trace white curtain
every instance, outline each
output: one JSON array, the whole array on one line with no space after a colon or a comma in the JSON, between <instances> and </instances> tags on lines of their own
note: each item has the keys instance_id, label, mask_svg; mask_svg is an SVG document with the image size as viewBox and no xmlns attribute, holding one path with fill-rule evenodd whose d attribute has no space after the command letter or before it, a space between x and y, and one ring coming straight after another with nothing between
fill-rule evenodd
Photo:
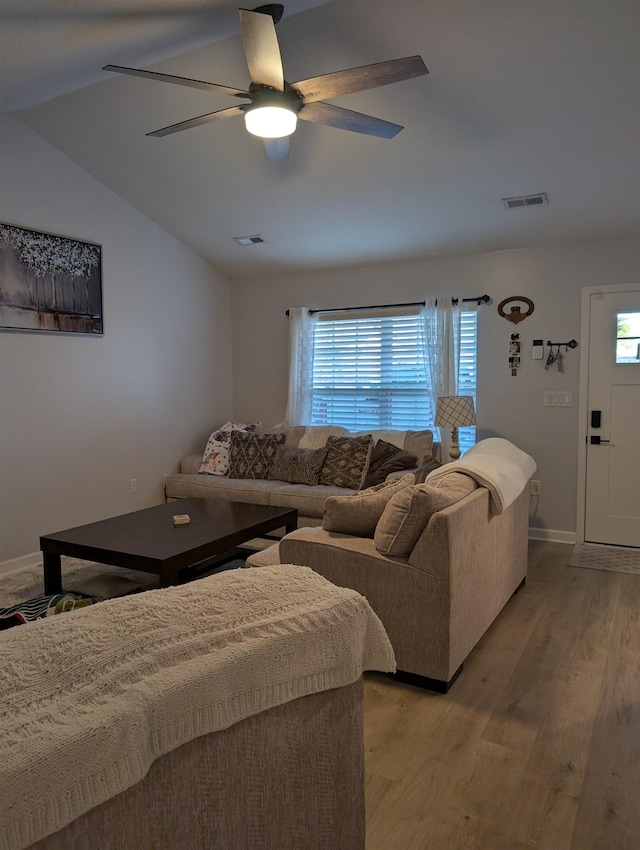
<instances>
[{"instance_id":1,"label":"white curtain","mask_svg":"<svg viewBox=\"0 0 640 850\"><path fill-rule=\"evenodd\" d=\"M460 348L460 333L462 306L462 298L440 297L429 297L425 299L425 306L421 312L424 320L424 353L427 388L434 416L438 397L458 394L458 379ZM448 433L440 435L441 442L448 440ZM440 429L434 427L434 435L437 436Z\"/></svg>"},{"instance_id":2,"label":"white curtain","mask_svg":"<svg viewBox=\"0 0 640 850\"><path fill-rule=\"evenodd\" d=\"M313 334L316 321L316 314L309 315L309 309L304 307L291 307L289 311L289 385L287 410L284 425L288 427L310 424L312 411L312 393L314 346Z\"/></svg>"}]
</instances>

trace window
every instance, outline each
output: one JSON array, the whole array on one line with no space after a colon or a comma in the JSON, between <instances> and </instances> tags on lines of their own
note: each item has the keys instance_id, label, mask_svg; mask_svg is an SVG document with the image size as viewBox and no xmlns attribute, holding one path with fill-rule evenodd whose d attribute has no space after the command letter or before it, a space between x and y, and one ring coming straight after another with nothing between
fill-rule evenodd
<instances>
[{"instance_id":1,"label":"window","mask_svg":"<svg viewBox=\"0 0 640 850\"><path fill-rule=\"evenodd\" d=\"M321 317L315 326L312 408L312 424L338 424L355 431L370 429L416 429L433 426L435 412L426 385L424 355L423 322L421 315L402 315L384 314L366 317L349 316L339 318ZM474 310L462 312L459 376L459 394L476 396L476 358L477 314ZM464 450L475 444L475 427L460 428L460 446Z\"/></svg>"},{"instance_id":2,"label":"window","mask_svg":"<svg viewBox=\"0 0 640 850\"><path fill-rule=\"evenodd\" d=\"M636 363L640 362L640 313L625 312L617 314L616 331L616 363Z\"/></svg>"}]
</instances>

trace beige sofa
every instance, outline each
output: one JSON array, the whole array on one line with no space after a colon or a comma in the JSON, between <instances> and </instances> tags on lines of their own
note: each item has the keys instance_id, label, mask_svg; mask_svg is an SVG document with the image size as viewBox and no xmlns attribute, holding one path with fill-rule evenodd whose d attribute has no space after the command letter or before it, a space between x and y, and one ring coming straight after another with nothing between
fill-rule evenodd
<instances>
[{"instance_id":1,"label":"beige sofa","mask_svg":"<svg viewBox=\"0 0 640 850\"><path fill-rule=\"evenodd\" d=\"M298 512L298 527L321 524L326 500L329 496L353 494L356 490L340 487L289 483L284 481L247 478L231 478L226 475L215 475L198 472L202 459L202 453L184 456L180 461L179 472L165 477L165 499L169 501L192 497L199 498L217 498L287 508L296 508ZM439 457L440 445L433 442L433 434L430 430L408 431L372 431L373 440L384 439L413 454L421 462L426 458ZM290 448L305 447L315 448L325 443L328 434L349 433L344 429L302 427L283 429L286 437L285 445ZM281 429L276 428L264 431L276 432Z\"/></svg>"},{"instance_id":2,"label":"beige sofa","mask_svg":"<svg viewBox=\"0 0 640 850\"><path fill-rule=\"evenodd\" d=\"M527 570L528 523L529 510L528 481L536 464L522 452L527 460L510 495L513 499L509 505L500 504L496 511L496 490L480 485L453 504L432 514L412 550L404 557L390 557L378 551L375 538L329 531L321 527L299 528L271 547L248 558L247 567L277 562L301 564L310 567L337 585L353 588L365 596L382 621L395 651L399 678L445 693L462 669L463 662L510 598L525 582ZM427 478L427 486L439 472L441 483L445 474L464 468L463 460L446 466ZM507 441L491 440L493 446L514 454ZM469 468L474 454L473 448L465 456ZM476 448L481 455L481 442Z\"/></svg>"},{"instance_id":3,"label":"beige sofa","mask_svg":"<svg viewBox=\"0 0 640 850\"><path fill-rule=\"evenodd\" d=\"M260 570L234 570L180 586L119 598L0 632L3 667L0 709L3 719L0 741L0 846L5 850L160 850L239 850L294 847L303 850L364 850L364 806L362 674L367 669L394 670L393 651L380 621L360 594L334 586L310 570L295 566L279 566Z\"/></svg>"}]
</instances>

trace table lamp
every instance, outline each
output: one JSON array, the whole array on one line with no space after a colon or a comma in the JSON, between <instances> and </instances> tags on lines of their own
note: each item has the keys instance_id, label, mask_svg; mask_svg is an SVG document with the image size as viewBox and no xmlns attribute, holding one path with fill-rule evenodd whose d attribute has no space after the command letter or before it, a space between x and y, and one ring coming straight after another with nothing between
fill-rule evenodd
<instances>
[{"instance_id":1,"label":"table lamp","mask_svg":"<svg viewBox=\"0 0 640 850\"><path fill-rule=\"evenodd\" d=\"M439 427L451 427L451 443L449 453L452 460L456 460L461 456L458 437L458 427L474 425L476 421L473 398L469 396L447 396L445 397L438 397L436 410L435 425Z\"/></svg>"}]
</instances>

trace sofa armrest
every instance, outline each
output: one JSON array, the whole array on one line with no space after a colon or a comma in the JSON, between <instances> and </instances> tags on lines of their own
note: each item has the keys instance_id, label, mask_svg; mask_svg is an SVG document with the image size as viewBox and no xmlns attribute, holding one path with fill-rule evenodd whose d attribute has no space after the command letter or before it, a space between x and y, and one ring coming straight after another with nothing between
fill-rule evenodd
<instances>
[{"instance_id":1,"label":"sofa armrest","mask_svg":"<svg viewBox=\"0 0 640 850\"><path fill-rule=\"evenodd\" d=\"M202 454L191 454L180 459L180 473L185 474L194 474L198 472L202 459Z\"/></svg>"},{"instance_id":2,"label":"sofa armrest","mask_svg":"<svg viewBox=\"0 0 640 850\"><path fill-rule=\"evenodd\" d=\"M460 501L434 514L409 557L409 562L415 565L422 564L448 587L448 630L450 675L459 667L527 575L528 493L527 489L501 514L491 513L489 491L482 486Z\"/></svg>"},{"instance_id":3,"label":"sofa armrest","mask_svg":"<svg viewBox=\"0 0 640 850\"><path fill-rule=\"evenodd\" d=\"M446 580L430 574L424 569L411 564L404 558L387 557L378 552L372 539L331 532L318 527L298 529L282 538L279 545L281 563L293 563L310 567L336 585L355 589L365 597L384 625L395 652L398 669L447 682L451 677L448 661L449 638L448 634L449 586Z\"/></svg>"}]
</instances>

